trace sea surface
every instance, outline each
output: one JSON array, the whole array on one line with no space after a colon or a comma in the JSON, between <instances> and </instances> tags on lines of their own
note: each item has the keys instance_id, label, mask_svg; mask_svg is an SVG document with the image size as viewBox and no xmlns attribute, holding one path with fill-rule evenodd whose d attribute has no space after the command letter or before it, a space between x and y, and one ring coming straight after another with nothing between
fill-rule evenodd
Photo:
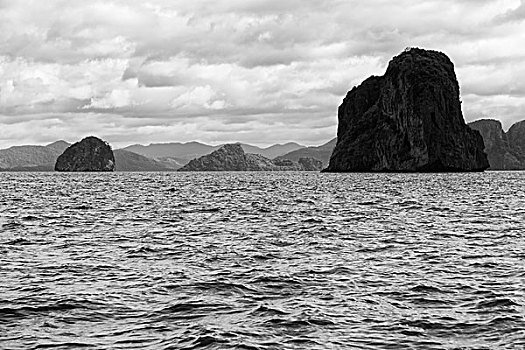
<instances>
[{"instance_id":1,"label":"sea surface","mask_svg":"<svg viewBox=\"0 0 525 350\"><path fill-rule=\"evenodd\" d=\"M490 172L471 174L331 174L293 173L122 173L100 174L28 173L0 173L0 349L494 349L525 349L525 172Z\"/></svg>"}]
</instances>

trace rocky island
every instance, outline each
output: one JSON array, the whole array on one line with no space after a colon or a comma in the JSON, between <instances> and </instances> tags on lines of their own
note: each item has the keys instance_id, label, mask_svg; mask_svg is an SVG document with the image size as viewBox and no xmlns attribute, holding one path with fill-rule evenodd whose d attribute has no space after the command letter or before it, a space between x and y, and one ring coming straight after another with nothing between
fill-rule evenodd
<instances>
[{"instance_id":1,"label":"rocky island","mask_svg":"<svg viewBox=\"0 0 525 350\"><path fill-rule=\"evenodd\" d=\"M455 74L453 64L447 56L441 52L410 48L391 60L384 76L373 76L367 79L359 86L352 89L344 99L338 111L338 120L337 143L325 172L438 172L461 171L482 171L489 167L481 135L467 126L462 115L458 81Z\"/></svg>"},{"instance_id":2,"label":"rocky island","mask_svg":"<svg viewBox=\"0 0 525 350\"><path fill-rule=\"evenodd\" d=\"M302 158L297 162L285 159L281 160L272 160L263 156L256 154L245 153L240 144L227 144L210 154L192 160L178 171L319 171L322 167L322 162L318 160L310 158Z\"/></svg>"},{"instance_id":3,"label":"rocky island","mask_svg":"<svg viewBox=\"0 0 525 350\"><path fill-rule=\"evenodd\" d=\"M489 170L520 170L525 169L525 121L518 122L511 126L507 133L504 132L501 122L497 120L487 119L482 119L467 124L473 129L479 131L483 138L485 147L485 152L487 153L490 166Z\"/></svg>"},{"instance_id":4,"label":"rocky island","mask_svg":"<svg viewBox=\"0 0 525 350\"><path fill-rule=\"evenodd\" d=\"M55 165L55 170L63 172L106 172L115 170L115 160L113 152L109 144L96 137L90 136L68 147L58 158Z\"/></svg>"}]
</instances>

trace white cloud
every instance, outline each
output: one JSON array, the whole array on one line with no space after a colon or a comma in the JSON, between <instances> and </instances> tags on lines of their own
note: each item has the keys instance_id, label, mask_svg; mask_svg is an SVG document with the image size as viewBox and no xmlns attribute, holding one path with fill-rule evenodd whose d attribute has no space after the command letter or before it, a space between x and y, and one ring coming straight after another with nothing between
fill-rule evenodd
<instances>
[{"instance_id":1,"label":"white cloud","mask_svg":"<svg viewBox=\"0 0 525 350\"><path fill-rule=\"evenodd\" d=\"M524 3L518 0L402 0L395 2L384 0L359 1L355 0L215 0L151 0L144 2L119 0L67 1L52 0L40 1L18 0L0 3L0 116L1 125L0 147L16 143L42 140L38 134L56 135L57 130L68 135L82 135L88 129L106 134L112 142L167 141L198 139L202 141L254 141L269 143L293 140L318 144L335 136L337 108L347 91L370 75L383 74L389 59L410 45L445 51L455 63L463 95L466 120L487 115L502 120L506 126L525 117L525 38Z\"/></svg>"}]
</instances>

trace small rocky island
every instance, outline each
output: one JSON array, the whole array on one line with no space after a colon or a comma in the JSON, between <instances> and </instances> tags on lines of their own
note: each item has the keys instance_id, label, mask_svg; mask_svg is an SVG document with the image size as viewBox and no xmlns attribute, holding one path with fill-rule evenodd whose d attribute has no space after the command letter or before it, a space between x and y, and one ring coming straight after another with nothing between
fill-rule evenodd
<instances>
[{"instance_id":1,"label":"small rocky island","mask_svg":"<svg viewBox=\"0 0 525 350\"><path fill-rule=\"evenodd\" d=\"M515 123L505 134L501 122L497 120L487 119L482 119L467 124L473 129L479 131L483 138L485 147L485 152L487 153L490 166L489 170L521 170L525 169L525 121Z\"/></svg>"},{"instance_id":2,"label":"small rocky island","mask_svg":"<svg viewBox=\"0 0 525 350\"><path fill-rule=\"evenodd\" d=\"M240 144L227 144L210 154L192 160L178 171L319 171L322 167L322 162L312 158L302 158L297 162L285 159L279 160L272 160L263 156L255 154L245 153Z\"/></svg>"},{"instance_id":3,"label":"small rocky island","mask_svg":"<svg viewBox=\"0 0 525 350\"><path fill-rule=\"evenodd\" d=\"M94 136L90 136L68 147L58 158L55 165L55 170L63 172L109 172L115 170L115 160L113 152L109 144Z\"/></svg>"},{"instance_id":4,"label":"small rocky island","mask_svg":"<svg viewBox=\"0 0 525 350\"><path fill-rule=\"evenodd\" d=\"M372 76L350 91L339 108L337 142L326 171L331 172L429 172L482 171L489 167L481 135L467 126L462 115L458 81L455 74L453 64L447 56L441 52L410 48L391 60L384 76Z\"/></svg>"}]
</instances>

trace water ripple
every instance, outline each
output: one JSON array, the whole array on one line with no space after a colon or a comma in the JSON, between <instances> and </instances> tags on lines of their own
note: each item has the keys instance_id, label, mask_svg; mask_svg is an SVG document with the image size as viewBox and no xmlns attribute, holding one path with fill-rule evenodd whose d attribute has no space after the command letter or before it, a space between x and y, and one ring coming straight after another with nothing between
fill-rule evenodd
<instances>
[{"instance_id":1,"label":"water ripple","mask_svg":"<svg viewBox=\"0 0 525 350\"><path fill-rule=\"evenodd\" d=\"M15 349L281 349L525 349L525 211L524 172L489 172L478 174L328 174L306 173L124 173L102 174L0 173L0 348Z\"/></svg>"}]
</instances>

